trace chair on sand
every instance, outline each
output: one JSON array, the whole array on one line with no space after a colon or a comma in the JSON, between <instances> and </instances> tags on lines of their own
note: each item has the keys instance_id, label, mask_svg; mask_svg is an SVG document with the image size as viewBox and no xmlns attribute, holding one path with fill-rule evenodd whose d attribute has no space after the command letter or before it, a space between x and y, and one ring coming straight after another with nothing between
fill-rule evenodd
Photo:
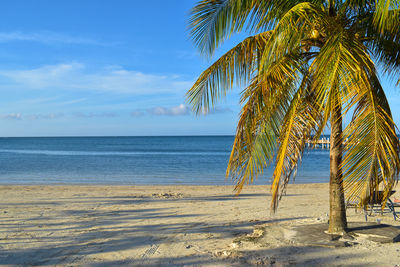
<instances>
[{"instance_id":1,"label":"chair on sand","mask_svg":"<svg viewBox=\"0 0 400 267\"><path fill-rule=\"evenodd\" d=\"M396 191L391 191L388 198L387 199L386 203L381 204L383 197L383 191L378 191L375 197L371 198L367 206L363 208L364 213L365 217L365 221L367 221L367 217L372 215L372 213L376 213L380 212L380 214L383 214L384 210L384 208L388 208L388 212L392 213L394 220L398 219L399 218L400 220L400 216L396 213L395 209L396 207L400 207L400 200L396 199L395 198L393 202L390 198ZM359 201L348 201L346 204L346 208L353 207L354 207L356 211L359 207Z\"/></svg>"}]
</instances>

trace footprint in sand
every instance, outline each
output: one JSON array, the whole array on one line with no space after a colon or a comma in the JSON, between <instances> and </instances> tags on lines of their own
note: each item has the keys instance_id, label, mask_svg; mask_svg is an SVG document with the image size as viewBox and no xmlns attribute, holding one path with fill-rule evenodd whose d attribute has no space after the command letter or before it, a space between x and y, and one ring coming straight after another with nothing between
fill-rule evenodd
<instances>
[{"instance_id":1,"label":"footprint in sand","mask_svg":"<svg viewBox=\"0 0 400 267\"><path fill-rule=\"evenodd\" d=\"M153 244L150 248L146 250L144 254L142 256L143 260L144 259L152 255L156 252L159 247L159 245L155 245Z\"/></svg>"}]
</instances>

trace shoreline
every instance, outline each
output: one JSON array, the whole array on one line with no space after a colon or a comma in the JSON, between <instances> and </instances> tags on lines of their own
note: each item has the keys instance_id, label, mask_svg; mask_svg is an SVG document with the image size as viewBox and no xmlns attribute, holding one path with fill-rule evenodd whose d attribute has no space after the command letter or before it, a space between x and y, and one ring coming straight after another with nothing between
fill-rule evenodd
<instances>
[{"instance_id":1,"label":"shoreline","mask_svg":"<svg viewBox=\"0 0 400 267\"><path fill-rule=\"evenodd\" d=\"M171 186L194 187L234 187L236 184L227 185L215 184L217 185L207 184L117 184L103 183L105 184L97 183L70 183L72 184L66 183L32 183L34 184L26 183L17 184L9 183L11 184L5 183L0 183L0 187L3 186L98 186L125 187L123 186L130 187L167 187ZM313 185L330 184L326 182L313 182L311 183L290 183L289 186L304 185ZM253 184L249 185L245 185L244 188L249 187L269 186L272 184Z\"/></svg>"},{"instance_id":2,"label":"shoreline","mask_svg":"<svg viewBox=\"0 0 400 267\"><path fill-rule=\"evenodd\" d=\"M366 241L352 247L332 249L300 245L286 242L276 235L276 230L283 226L300 225L318 223L328 223L326 214L329 210L328 184L289 184L286 195L280 201L277 213L271 214L269 209L270 201L269 187L265 185L247 185L239 196L235 196L232 186L143 185L139 186L109 185L35 185L31 186L15 185L0 185L0 265L110 266L256 266L263 262L272 261L281 266L296 266L367 265L392 266L400 261L398 244L376 244ZM400 221L395 221L389 213L368 218L373 222L379 218L383 224L390 224L400 228ZM363 214L348 210L347 215L350 222L364 222ZM264 244L250 240L262 226L268 231L264 235Z\"/></svg>"}]
</instances>

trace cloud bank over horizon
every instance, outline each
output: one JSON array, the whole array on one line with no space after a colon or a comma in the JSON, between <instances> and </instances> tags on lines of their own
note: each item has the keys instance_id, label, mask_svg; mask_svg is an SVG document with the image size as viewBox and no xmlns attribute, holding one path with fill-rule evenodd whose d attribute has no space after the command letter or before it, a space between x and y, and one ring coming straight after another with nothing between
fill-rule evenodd
<instances>
[{"instance_id":1,"label":"cloud bank over horizon","mask_svg":"<svg viewBox=\"0 0 400 267\"><path fill-rule=\"evenodd\" d=\"M191 110L190 107L184 104L179 104L181 105L167 107L161 106L150 108L143 110L136 110L131 112L131 116L134 117L139 117L147 115L158 116L181 116L194 115ZM219 114L230 113L233 111L229 108L225 107L215 107L215 108L211 110L208 114L208 115Z\"/></svg>"}]
</instances>

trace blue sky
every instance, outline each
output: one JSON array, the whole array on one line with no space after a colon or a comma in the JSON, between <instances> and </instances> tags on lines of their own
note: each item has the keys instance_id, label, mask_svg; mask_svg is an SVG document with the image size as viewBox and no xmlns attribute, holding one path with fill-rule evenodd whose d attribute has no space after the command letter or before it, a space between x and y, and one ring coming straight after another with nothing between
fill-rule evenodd
<instances>
[{"instance_id":1,"label":"blue sky","mask_svg":"<svg viewBox=\"0 0 400 267\"><path fill-rule=\"evenodd\" d=\"M191 0L115 1L21 1L3 1L0 13L0 121L0 136L68 136L129 135L183 135L234 134L239 109L237 89L227 99L221 102L213 114L197 117L190 113L184 95L199 74L212 62L200 56L190 40L187 29L188 13L196 2ZM396 123L400 123L400 92L383 79L393 111ZM221 54L244 36L238 36L221 47L216 56Z\"/></svg>"}]
</instances>

